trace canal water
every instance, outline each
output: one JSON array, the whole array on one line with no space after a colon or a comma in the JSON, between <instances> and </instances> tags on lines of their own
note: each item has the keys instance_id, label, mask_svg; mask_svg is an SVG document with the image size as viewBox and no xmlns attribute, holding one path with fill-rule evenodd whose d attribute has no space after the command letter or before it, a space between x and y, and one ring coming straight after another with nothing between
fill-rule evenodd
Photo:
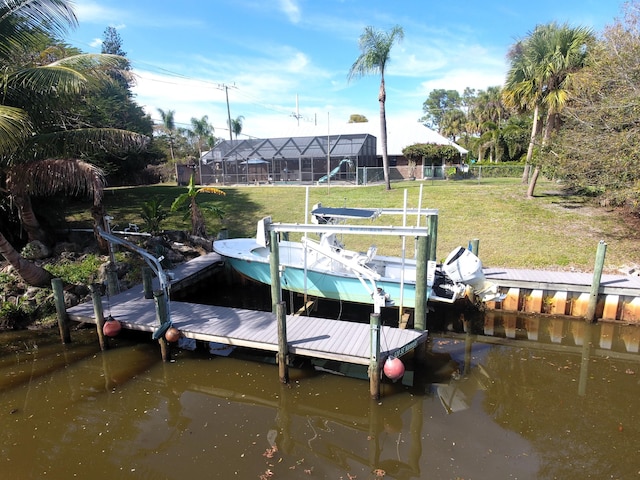
<instances>
[{"instance_id":1,"label":"canal water","mask_svg":"<svg viewBox=\"0 0 640 480\"><path fill-rule=\"evenodd\" d=\"M94 327L72 331L72 344L61 346L57 330L0 332L0 478L14 479L123 478L140 479L229 478L250 479L493 479L628 479L640 477L640 353L640 327L603 323L591 325L575 319L438 311L429 315L428 363L409 371L400 382L384 381L381 401L370 401L366 372L351 371L349 377L300 361L290 370L291 384L281 386L273 359L237 349L229 358L212 354L206 344L192 350L172 348L171 362L161 363L159 347L146 333L117 336L108 351L100 352ZM341 306L339 315L349 315Z\"/></svg>"}]
</instances>

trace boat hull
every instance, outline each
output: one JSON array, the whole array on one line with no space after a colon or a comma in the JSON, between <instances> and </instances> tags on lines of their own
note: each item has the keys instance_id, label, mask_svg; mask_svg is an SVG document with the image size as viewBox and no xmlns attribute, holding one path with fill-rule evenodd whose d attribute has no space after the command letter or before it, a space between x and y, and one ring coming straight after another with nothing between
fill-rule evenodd
<instances>
[{"instance_id":1,"label":"boat hull","mask_svg":"<svg viewBox=\"0 0 640 480\"><path fill-rule=\"evenodd\" d=\"M325 259L321 262L312 257L307 260L305 269L304 248L299 242L280 242L279 255L281 270L281 288L310 296L367 304L373 304L372 289L371 283L360 279L351 272L340 269L340 265L333 265ZM264 284L271 284L271 273L268 249L260 246L251 238L214 241L214 250L225 257L232 268L244 276ZM395 306L415 308L415 261L406 260L403 279L399 273L401 269L397 261L392 261L393 257L381 257L371 264L375 269L384 264L388 270L398 273L395 279L382 276L376 280L376 286L382 289ZM429 299L433 301L449 301L445 296L439 297L429 290Z\"/></svg>"}]
</instances>

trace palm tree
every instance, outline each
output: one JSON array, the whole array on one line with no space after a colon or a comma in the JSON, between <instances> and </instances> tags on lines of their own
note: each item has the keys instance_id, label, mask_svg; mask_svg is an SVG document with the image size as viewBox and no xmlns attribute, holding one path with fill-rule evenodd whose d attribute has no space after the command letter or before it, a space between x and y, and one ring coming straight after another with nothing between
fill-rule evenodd
<instances>
[{"instance_id":1,"label":"palm tree","mask_svg":"<svg viewBox=\"0 0 640 480\"><path fill-rule=\"evenodd\" d=\"M213 126L209 123L207 114L200 119L193 117L191 119L192 128L191 132L195 139L197 144L199 154L198 158L199 178L199 183L203 185L202 172L202 163L203 147L209 145L213 136Z\"/></svg>"},{"instance_id":2,"label":"palm tree","mask_svg":"<svg viewBox=\"0 0 640 480\"><path fill-rule=\"evenodd\" d=\"M379 31L370 26L367 26L359 39L359 46L361 53L351 67L348 76L349 81L353 78L360 77L370 73L379 73L381 78L379 90L378 99L380 106L380 121L383 164L384 177L387 190L391 190L387 149L387 134L385 104L386 100L385 78L384 77L387 65L390 60L390 51L396 39L401 40L404 36L404 30L399 26L395 26L388 32Z\"/></svg>"},{"instance_id":3,"label":"palm tree","mask_svg":"<svg viewBox=\"0 0 640 480\"><path fill-rule=\"evenodd\" d=\"M227 194L223 191L214 187L207 187L195 188L194 175L191 175L190 181L187 187L187 191L177 197L171 205L171 211L177 211L187 206L185 213L185 218L190 218L192 226L191 234L195 236L206 237L206 226L204 217L201 208L198 204L196 199L199 193L210 193L223 196ZM219 207L207 207L217 217L222 218L224 213Z\"/></svg>"},{"instance_id":4,"label":"palm tree","mask_svg":"<svg viewBox=\"0 0 640 480\"><path fill-rule=\"evenodd\" d=\"M235 135L236 140L238 139L238 135L242 132L244 116L239 116L235 119L231 119L230 122L232 123L228 126Z\"/></svg>"},{"instance_id":5,"label":"palm tree","mask_svg":"<svg viewBox=\"0 0 640 480\"><path fill-rule=\"evenodd\" d=\"M114 145L125 147L142 145L142 136L120 130L83 128L72 112L72 106L79 96L94 86L114 81L111 74L117 70L124 76L128 73L119 70L123 64L122 57L111 55L74 55L43 65L30 63L25 65L16 63L15 58L30 58L17 52L37 51L43 39L49 39L77 23L69 2L64 0L53 0L34 2L30 0L3 1L0 7L0 64L3 68L0 87L4 94L0 102L0 177L4 182L4 188L0 189L9 195L18 209L21 220L30 240L46 238L32 209L30 195L56 192L75 193L83 191L93 194L94 202L101 202L103 184L101 172L80 161L81 155L105 150ZM48 276L47 272L22 258L0 232L0 253L13 265L24 280L35 285L44 285Z\"/></svg>"},{"instance_id":6,"label":"palm tree","mask_svg":"<svg viewBox=\"0 0 640 480\"><path fill-rule=\"evenodd\" d=\"M175 161L174 149L175 135L176 129L174 117L175 111L173 110L169 110L165 112L163 109L157 108L159 114L160 114L162 121L162 128L167 136L168 140L171 158L174 163Z\"/></svg>"},{"instance_id":7,"label":"palm tree","mask_svg":"<svg viewBox=\"0 0 640 480\"><path fill-rule=\"evenodd\" d=\"M546 146L551 135L558 127L557 119L568 98L568 88L575 73L585 66L587 58L588 48L595 39L591 30L581 27L571 27L565 24L559 26L555 22L545 25L539 25L528 36L513 47L510 54L512 64L507 76L505 91L506 103L527 111L533 110L533 123L527 159L527 165L531 161L534 146L540 133L539 119L540 111L545 112L545 119L542 130L542 147ZM527 197L532 198L541 167L536 164L529 183Z\"/></svg>"}]
</instances>

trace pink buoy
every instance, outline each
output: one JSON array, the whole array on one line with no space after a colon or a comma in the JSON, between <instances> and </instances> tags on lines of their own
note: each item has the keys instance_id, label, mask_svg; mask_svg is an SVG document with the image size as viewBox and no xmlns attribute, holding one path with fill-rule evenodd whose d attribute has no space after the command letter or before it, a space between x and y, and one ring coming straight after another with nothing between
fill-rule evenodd
<instances>
[{"instance_id":1,"label":"pink buoy","mask_svg":"<svg viewBox=\"0 0 640 480\"><path fill-rule=\"evenodd\" d=\"M103 326L103 332L105 336L111 337L115 337L120 332L121 328L121 323L117 320L111 318L105 322Z\"/></svg>"},{"instance_id":2,"label":"pink buoy","mask_svg":"<svg viewBox=\"0 0 640 480\"><path fill-rule=\"evenodd\" d=\"M399 358L393 357L388 357L385 362L383 369L385 375L391 380L396 381L404 375L405 371L405 367L403 363Z\"/></svg>"},{"instance_id":3,"label":"pink buoy","mask_svg":"<svg viewBox=\"0 0 640 480\"><path fill-rule=\"evenodd\" d=\"M165 334L165 338L168 342L172 343L178 341L181 335L181 333L178 329L174 327L170 327Z\"/></svg>"}]
</instances>

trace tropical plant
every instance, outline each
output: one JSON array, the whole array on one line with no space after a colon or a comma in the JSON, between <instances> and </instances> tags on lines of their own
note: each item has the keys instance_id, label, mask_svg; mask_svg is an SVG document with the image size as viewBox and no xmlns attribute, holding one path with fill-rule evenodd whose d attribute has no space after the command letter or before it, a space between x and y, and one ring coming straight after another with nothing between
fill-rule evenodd
<instances>
[{"instance_id":1,"label":"tropical plant","mask_svg":"<svg viewBox=\"0 0 640 480\"><path fill-rule=\"evenodd\" d=\"M141 214L146 230L154 236L162 231L161 224L168 216L168 212L164 210L162 202L156 198L154 198L142 204L142 214Z\"/></svg>"},{"instance_id":2,"label":"tropical plant","mask_svg":"<svg viewBox=\"0 0 640 480\"><path fill-rule=\"evenodd\" d=\"M540 132L538 115L541 110L546 113L542 128L542 149L547 145L552 134L558 127L558 116L567 102L569 86L575 73L585 66L589 48L595 38L588 28L551 23L537 26L525 39L520 41L513 46L510 53L511 67L508 73L505 88L505 99L510 105L528 111L533 110L534 117L527 161L528 165L531 161L534 145ZM526 196L533 197L535 187L540 171L540 165L536 164L530 180Z\"/></svg>"},{"instance_id":3,"label":"tropical plant","mask_svg":"<svg viewBox=\"0 0 640 480\"><path fill-rule=\"evenodd\" d=\"M591 52L588 66L576 74L572 82L569 101L562 113L562 128L550 147L545 160L553 166L553 172L570 190L590 195L598 195L602 205L623 206L640 216L640 125L637 120L640 116L640 99L638 92L640 71L640 2L626 2L623 8L624 16L605 28L598 42Z\"/></svg>"},{"instance_id":4,"label":"tropical plant","mask_svg":"<svg viewBox=\"0 0 640 480\"><path fill-rule=\"evenodd\" d=\"M238 139L238 135L242 132L244 116L239 116L234 119L232 119L231 118L229 127L232 132L235 136L236 140Z\"/></svg>"},{"instance_id":5,"label":"tropical plant","mask_svg":"<svg viewBox=\"0 0 640 480\"><path fill-rule=\"evenodd\" d=\"M395 26L388 32L379 31L368 25L359 38L359 46L361 53L351 67L348 76L349 80L371 73L379 73L381 78L378 96L380 108L380 120L383 167L384 177L387 190L391 190L387 149L387 133L385 103L386 102L385 73L387 65L390 60L390 51L396 39L401 40L404 36L404 30L399 26Z\"/></svg>"},{"instance_id":6,"label":"tropical plant","mask_svg":"<svg viewBox=\"0 0 640 480\"><path fill-rule=\"evenodd\" d=\"M184 210L184 220L191 218L191 234L195 236L206 237L206 224L201 208L198 204L196 199L199 193L210 193L223 196L227 194L223 191L214 187L207 187L195 188L194 175L191 175L190 181L187 187L187 191L177 197L173 202L171 206L171 211ZM223 210L216 206L208 206L204 208L219 218L223 218L224 214Z\"/></svg>"},{"instance_id":7,"label":"tropical plant","mask_svg":"<svg viewBox=\"0 0 640 480\"><path fill-rule=\"evenodd\" d=\"M174 118L175 114L175 110L170 110L166 111L162 109L158 108L157 110L161 117L162 123L160 127L162 134L166 136L169 147L171 159L175 163L175 155L174 150L176 131L176 127Z\"/></svg>"},{"instance_id":8,"label":"tropical plant","mask_svg":"<svg viewBox=\"0 0 640 480\"><path fill-rule=\"evenodd\" d=\"M97 55L79 54L61 58L46 64L41 63L52 58L48 55L29 56L27 52L38 52L43 40L76 25L76 19L69 1L53 0L38 2L27 0L13 0L0 3L0 65L3 69L0 85L3 95L0 101L0 177L4 183L0 187L13 199L30 239L48 240L42 231L32 208L30 196L36 194L47 195L58 191L66 194L85 192L92 194L96 205L101 201L103 184L102 173L80 160L83 156L108 149L115 145L122 148L139 147L145 143L142 136L127 131L107 128L87 128L74 110L74 106L83 94L96 87L113 81L112 73L122 66L122 58L114 55ZM46 285L50 277L48 272L23 258L14 248L4 235L0 232L0 253L13 265L24 280L33 285ZM16 63L16 59L22 59L23 63Z\"/></svg>"}]
</instances>

